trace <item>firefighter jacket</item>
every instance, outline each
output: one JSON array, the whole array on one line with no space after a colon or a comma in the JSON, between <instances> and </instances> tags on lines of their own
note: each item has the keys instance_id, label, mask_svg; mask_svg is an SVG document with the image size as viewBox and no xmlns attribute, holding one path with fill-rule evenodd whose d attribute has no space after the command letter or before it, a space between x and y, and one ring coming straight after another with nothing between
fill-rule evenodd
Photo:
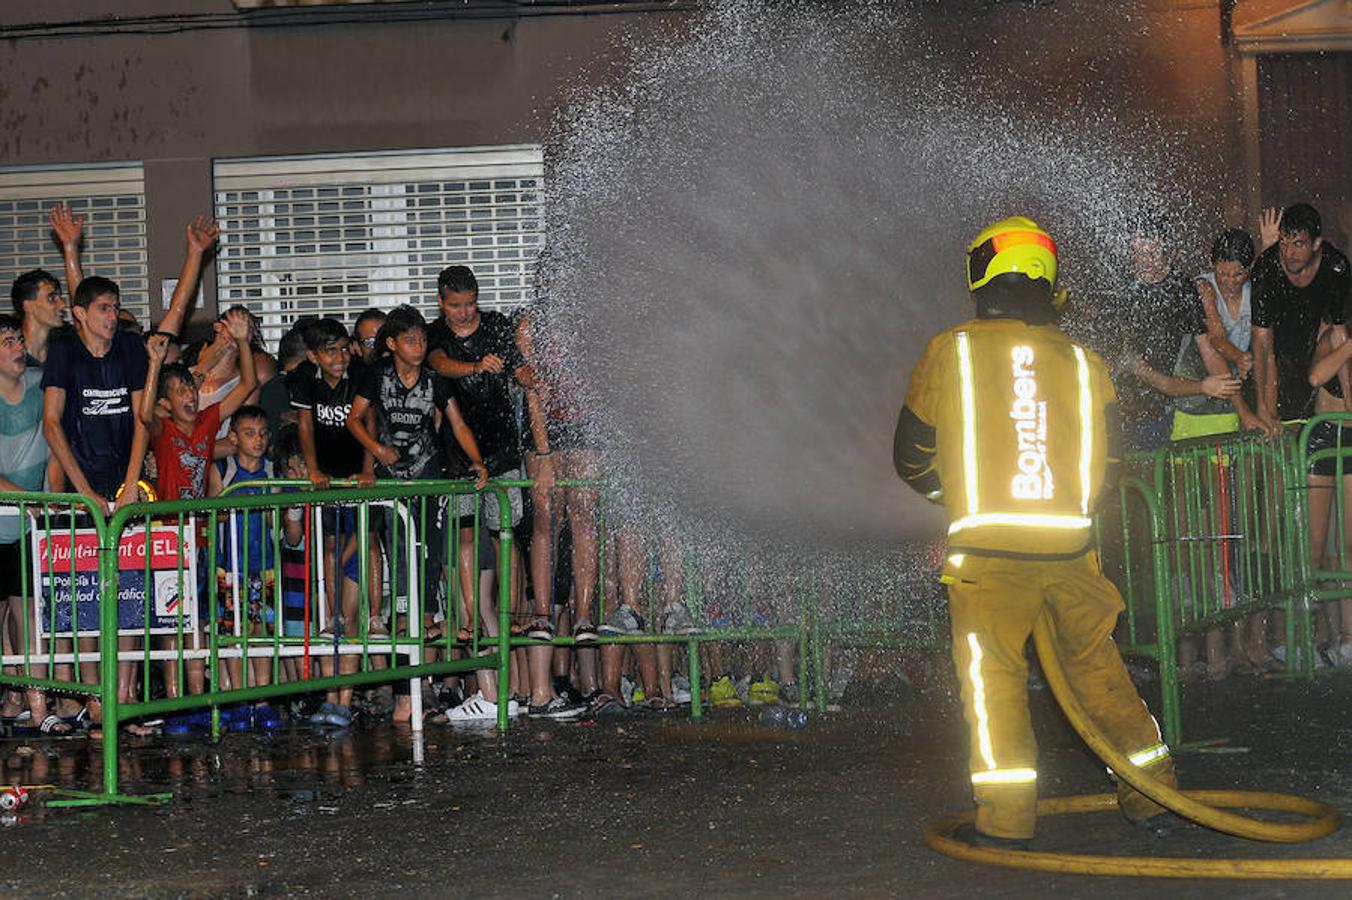
<instances>
[{"instance_id":1,"label":"firefighter jacket","mask_svg":"<svg viewBox=\"0 0 1352 900\"><path fill-rule=\"evenodd\" d=\"M1031 325L1014 318L983 318L970 321L933 337L912 373L893 448L897 470L912 487L944 505L949 515L949 548L955 552L1033 558L1070 558L1085 552L1091 540L1093 511L1120 458L1115 394L1106 367L1096 354L1075 344L1053 325Z\"/></svg>"}]
</instances>

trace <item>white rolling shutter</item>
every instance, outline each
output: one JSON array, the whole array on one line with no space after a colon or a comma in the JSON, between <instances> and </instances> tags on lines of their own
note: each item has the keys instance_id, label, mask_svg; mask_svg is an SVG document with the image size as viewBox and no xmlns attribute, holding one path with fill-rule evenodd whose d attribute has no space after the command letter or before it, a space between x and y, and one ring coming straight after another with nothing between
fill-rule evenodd
<instances>
[{"instance_id":1,"label":"white rolling shutter","mask_svg":"<svg viewBox=\"0 0 1352 900\"><path fill-rule=\"evenodd\" d=\"M145 327L149 328L148 277L144 183L142 165L136 163L55 167L0 168L0 269L11 280L23 272L42 267L59 277L68 298L77 286L65 285L64 262L48 221L49 210L56 202L68 202L75 214L86 217L81 263L85 274L109 277L118 283L123 306L131 310Z\"/></svg>"},{"instance_id":2,"label":"white rolling shutter","mask_svg":"<svg viewBox=\"0 0 1352 900\"><path fill-rule=\"evenodd\" d=\"M274 343L298 316L331 316L350 326L362 309L412 303L430 319L437 317L436 278L442 268L456 263L471 266L479 282L482 307L503 309L529 300L532 265L543 244L543 152L538 145L424 151L218 160L213 168L216 203L222 234L217 266L220 308L240 303L262 317L266 341Z\"/></svg>"}]
</instances>

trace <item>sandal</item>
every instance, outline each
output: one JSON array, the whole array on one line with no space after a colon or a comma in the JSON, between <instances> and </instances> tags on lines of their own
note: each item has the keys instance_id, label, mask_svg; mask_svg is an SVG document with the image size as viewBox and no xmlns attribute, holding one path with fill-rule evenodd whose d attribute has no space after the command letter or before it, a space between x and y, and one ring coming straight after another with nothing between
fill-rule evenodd
<instances>
[{"instance_id":1,"label":"sandal","mask_svg":"<svg viewBox=\"0 0 1352 900\"><path fill-rule=\"evenodd\" d=\"M74 732L74 727L54 714L48 714L38 726L38 730L43 734L55 736L59 736L68 735Z\"/></svg>"},{"instance_id":2,"label":"sandal","mask_svg":"<svg viewBox=\"0 0 1352 900\"><path fill-rule=\"evenodd\" d=\"M554 638L554 629L549 619L542 616L537 616L530 621L526 633L527 637L532 639L550 641Z\"/></svg>"},{"instance_id":3,"label":"sandal","mask_svg":"<svg viewBox=\"0 0 1352 900\"><path fill-rule=\"evenodd\" d=\"M641 705L645 711L654 713L663 714L669 713L678 709L678 704L668 698L660 696L655 696L643 702Z\"/></svg>"},{"instance_id":4,"label":"sandal","mask_svg":"<svg viewBox=\"0 0 1352 900\"><path fill-rule=\"evenodd\" d=\"M629 710L616 698L611 694L603 692L594 699L588 709L588 717L594 719L617 717L625 715Z\"/></svg>"},{"instance_id":5,"label":"sandal","mask_svg":"<svg viewBox=\"0 0 1352 900\"><path fill-rule=\"evenodd\" d=\"M456 637L456 642L462 644L469 644L473 642L474 638L474 633L467 627L462 627L458 629Z\"/></svg>"},{"instance_id":6,"label":"sandal","mask_svg":"<svg viewBox=\"0 0 1352 900\"><path fill-rule=\"evenodd\" d=\"M597 632L595 626L588 620L581 620L574 624L572 631L572 636L575 643L594 643L597 639Z\"/></svg>"}]
</instances>

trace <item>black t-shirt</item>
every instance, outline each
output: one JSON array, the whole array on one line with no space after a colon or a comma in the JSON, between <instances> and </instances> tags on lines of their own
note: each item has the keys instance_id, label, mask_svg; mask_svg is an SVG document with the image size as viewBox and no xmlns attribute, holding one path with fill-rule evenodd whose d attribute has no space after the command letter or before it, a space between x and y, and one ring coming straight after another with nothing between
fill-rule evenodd
<instances>
[{"instance_id":1,"label":"black t-shirt","mask_svg":"<svg viewBox=\"0 0 1352 900\"><path fill-rule=\"evenodd\" d=\"M114 335L108 354L95 358L74 331L51 335L41 387L62 388L66 393L61 425L75 458L93 490L106 498L113 498L124 479L130 460L136 413L133 407L132 393L144 389L149 359L140 336L119 331Z\"/></svg>"},{"instance_id":2,"label":"black t-shirt","mask_svg":"<svg viewBox=\"0 0 1352 900\"><path fill-rule=\"evenodd\" d=\"M365 370L356 388L357 394L367 399L376 412L376 440L399 451L399 458L393 466L387 467L377 463L376 469L378 476L405 480L419 478L440 477L442 473L436 437L435 373L423 367L413 387L405 386L395 370L393 361L388 359Z\"/></svg>"},{"instance_id":3,"label":"black t-shirt","mask_svg":"<svg viewBox=\"0 0 1352 900\"><path fill-rule=\"evenodd\" d=\"M1279 417L1284 420L1306 418L1312 410L1313 390L1307 380L1321 322L1344 323L1352 276L1347 256L1326 241L1321 248L1322 259L1313 280L1303 288L1293 286L1280 265L1280 245L1274 245L1260 255L1252 270L1252 323L1254 328L1271 328L1273 352L1277 369L1277 400Z\"/></svg>"},{"instance_id":4,"label":"black t-shirt","mask_svg":"<svg viewBox=\"0 0 1352 900\"><path fill-rule=\"evenodd\" d=\"M1127 347L1153 369L1164 374L1174 373L1182 342L1206 331L1204 311L1194 282L1176 271L1171 271L1165 278L1153 285L1137 281L1131 288L1118 309L1117 329ZM1132 426L1158 421L1169 413L1171 399L1129 372L1120 375L1115 385L1124 422Z\"/></svg>"},{"instance_id":5,"label":"black t-shirt","mask_svg":"<svg viewBox=\"0 0 1352 900\"><path fill-rule=\"evenodd\" d=\"M504 361L502 373L486 373L451 379L451 389L462 415L474 436L491 475L495 476L520 467L519 436L511 390L516 370L526 364L515 342L514 327L506 315L493 311L482 311L479 327L471 334L462 338L456 335L442 317L428 328L428 349L442 349L451 359L463 362L476 362L488 355L496 355ZM445 443L454 444L454 436L448 436Z\"/></svg>"},{"instance_id":6,"label":"black t-shirt","mask_svg":"<svg viewBox=\"0 0 1352 900\"><path fill-rule=\"evenodd\" d=\"M356 391L356 380L360 378L361 368L355 359L336 386L330 387L317 366L307 360L296 367L288 377L292 406L301 410L309 410L312 414L316 458L322 472L334 478L348 478L360 472L364 461L364 451L361 445L347 429L346 422Z\"/></svg>"}]
</instances>

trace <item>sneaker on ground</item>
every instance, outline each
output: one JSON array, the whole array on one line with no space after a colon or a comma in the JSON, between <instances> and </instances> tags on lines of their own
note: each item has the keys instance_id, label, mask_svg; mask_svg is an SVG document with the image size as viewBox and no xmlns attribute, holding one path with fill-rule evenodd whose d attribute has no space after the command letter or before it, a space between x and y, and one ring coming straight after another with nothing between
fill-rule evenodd
<instances>
[{"instance_id":1,"label":"sneaker on ground","mask_svg":"<svg viewBox=\"0 0 1352 900\"><path fill-rule=\"evenodd\" d=\"M697 634L699 630L684 603L674 603L663 608L660 615L659 622L660 632L666 634Z\"/></svg>"},{"instance_id":2,"label":"sneaker on ground","mask_svg":"<svg viewBox=\"0 0 1352 900\"><path fill-rule=\"evenodd\" d=\"M482 691L478 691L459 705L447 711L447 722L478 722L495 721L497 717L498 706L484 697ZM509 700L508 707L508 717L516 717L521 714L522 710L518 702L514 700Z\"/></svg>"},{"instance_id":3,"label":"sneaker on ground","mask_svg":"<svg viewBox=\"0 0 1352 900\"><path fill-rule=\"evenodd\" d=\"M528 707L528 714L532 717L536 717L552 719L569 719L581 717L587 710L587 705L582 703L574 703L567 700L562 697L556 696L543 706L532 705Z\"/></svg>"},{"instance_id":4,"label":"sneaker on ground","mask_svg":"<svg viewBox=\"0 0 1352 900\"><path fill-rule=\"evenodd\" d=\"M569 702L586 706L588 702L566 676L555 676L553 680L554 693Z\"/></svg>"},{"instance_id":5,"label":"sneaker on ground","mask_svg":"<svg viewBox=\"0 0 1352 900\"><path fill-rule=\"evenodd\" d=\"M625 706L631 706L634 701L635 687L635 683L625 676L621 676L621 699Z\"/></svg>"},{"instance_id":6,"label":"sneaker on ground","mask_svg":"<svg viewBox=\"0 0 1352 900\"><path fill-rule=\"evenodd\" d=\"M710 687L709 696L711 704L718 708L730 708L743 706L742 702L737 696L735 687L730 677L725 675L713 682Z\"/></svg>"},{"instance_id":7,"label":"sneaker on ground","mask_svg":"<svg viewBox=\"0 0 1352 900\"><path fill-rule=\"evenodd\" d=\"M749 685L748 693L750 705L776 704L780 702L780 686L775 682L767 677L759 681L754 682Z\"/></svg>"},{"instance_id":8,"label":"sneaker on ground","mask_svg":"<svg viewBox=\"0 0 1352 900\"><path fill-rule=\"evenodd\" d=\"M750 705L750 688L751 680L749 675L743 677L736 682L734 689L736 695L743 705Z\"/></svg>"},{"instance_id":9,"label":"sneaker on ground","mask_svg":"<svg viewBox=\"0 0 1352 900\"><path fill-rule=\"evenodd\" d=\"M322 725L327 724L327 718L334 708L334 704L325 700L315 712L308 717L309 724Z\"/></svg>"},{"instance_id":10,"label":"sneaker on ground","mask_svg":"<svg viewBox=\"0 0 1352 900\"><path fill-rule=\"evenodd\" d=\"M597 628L597 633L611 635L634 635L641 634L645 628L642 616L628 604L620 604L612 612L607 621Z\"/></svg>"},{"instance_id":11,"label":"sneaker on ground","mask_svg":"<svg viewBox=\"0 0 1352 900\"><path fill-rule=\"evenodd\" d=\"M339 728L346 728L351 726L353 719L352 712L348 706L340 704L330 704L330 709L325 718L323 723L332 727Z\"/></svg>"},{"instance_id":12,"label":"sneaker on ground","mask_svg":"<svg viewBox=\"0 0 1352 900\"><path fill-rule=\"evenodd\" d=\"M687 704L691 702L692 698L692 694L690 690L690 684L688 679L679 675L674 675L671 680L671 700L678 704Z\"/></svg>"},{"instance_id":13,"label":"sneaker on ground","mask_svg":"<svg viewBox=\"0 0 1352 900\"><path fill-rule=\"evenodd\" d=\"M1278 645L1272 648L1271 653L1272 656L1279 661L1285 663L1286 659L1286 649L1284 645Z\"/></svg>"},{"instance_id":14,"label":"sneaker on ground","mask_svg":"<svg viewBox=\"0 0 1352 900\"><path fill-rule=\"evenodd\" d=\"M281 714L268 704L253 707L252 714L252 723L255 728L265 731L274 731L283 728L285 724L285 720Z\"/></svg>"}]
</instances>

